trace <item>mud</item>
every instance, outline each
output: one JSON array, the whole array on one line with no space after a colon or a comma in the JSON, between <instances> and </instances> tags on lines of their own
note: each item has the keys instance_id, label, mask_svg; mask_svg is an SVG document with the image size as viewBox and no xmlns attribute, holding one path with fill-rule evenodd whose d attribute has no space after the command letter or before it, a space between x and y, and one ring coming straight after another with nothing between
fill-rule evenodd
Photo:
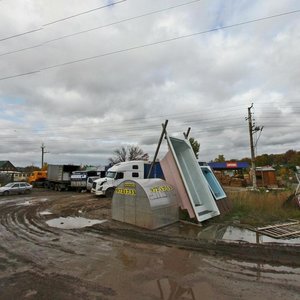
<instances>
[{"instance_id":1,"label":"mud","mask_svg":"<svg viewBox=\"0 0 300 300\"><path fill-rule=\"evenodd\" d=\"M146 231L110 220L110 200L103 198L97 198L87 193L57 192L36 189L30 196L0 197L0 299L223 299L299 299L300 289L299 247L249 244L244 242L229 243L221 240L207 239L201 233L206 229L178 223L157 231ZM71 219L77 224L68 229L53 227L51 221L55 220L60 225ZM78 219L80 224L85 226L78 226Z\"/></svg>"}]
</instances>

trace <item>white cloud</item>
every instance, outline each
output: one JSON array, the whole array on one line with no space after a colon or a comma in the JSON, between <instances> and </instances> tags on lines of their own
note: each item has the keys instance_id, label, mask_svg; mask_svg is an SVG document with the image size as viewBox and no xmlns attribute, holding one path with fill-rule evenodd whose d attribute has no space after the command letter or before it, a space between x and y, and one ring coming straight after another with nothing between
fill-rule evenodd
<instances>
[{"instance_id":1,"label":"white cloud","mask_svg":"<svg viewBox=\"0 0 300 300\"><path fill-rule=\"evenodd\" d=\"M198 32L299 9L298 1L202 1L92 31L44 44L53 39L183 3L183 1L133 0L43 27L47 23L104 5L106 1L53 1L14 0L0 2L0 39L38 28L43 30L6 40L0 41L0 54L39 45L35 48L0 56L0 78L42 69L44 70L35 74L0 81L0 151L2 160L10 159L16 165L40 164L40 147L43 142L50 153L46 155L46 161L53 163L77 163L104 164L115 149L124 144L138 144L152 155L155 150L164 120L169 119L169 135L181 135L188 127L192 127L191 135L201 142L200 160L211 160L223 153L227 159L250 156L247 117L247 107L254 103L256 123L265 127L258 143L258 153L279 153L292 149L299 150L299 112L300 62L297 56L300 50L299 27L299 13L236 27L99 57L105 54ZM49 69L44 68L90 57L96 58L76 63Z\"/></svg>"}]
</instances>

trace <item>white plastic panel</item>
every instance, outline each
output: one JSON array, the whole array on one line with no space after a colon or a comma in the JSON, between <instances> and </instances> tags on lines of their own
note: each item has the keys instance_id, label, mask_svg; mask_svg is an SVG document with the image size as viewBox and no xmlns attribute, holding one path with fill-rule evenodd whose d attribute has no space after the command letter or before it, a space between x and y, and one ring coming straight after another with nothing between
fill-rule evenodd
<instances>
[{"instance_id":1,"label":"white plastic panel","mask_svg":"<svg viewBox=\"0 0 300 300\"><path fill-rule=\"evenodd\" d=\"M226 198L226 195L222 187L209 166L201 166L201 168L202 172L206 179L209 185L209 187L213 195L216 200L220 200Z\"/></svg>"},{"instance_id":2,"label":"white plastic panel","mask_svg":"<svg viewBox=\"0 0 300 300\"><path fill-rule=\"evenodd\" d=\"M216 204L211 192L208 184L199 166L194 153L191 147L190 143L185 140L171 137L167 137L168 142L169 146L179 170L183 183L185 187L191 203L195 212L196 217L199 222L209 219L220 214L219 210Z\"/></svg>"}]
</instances>

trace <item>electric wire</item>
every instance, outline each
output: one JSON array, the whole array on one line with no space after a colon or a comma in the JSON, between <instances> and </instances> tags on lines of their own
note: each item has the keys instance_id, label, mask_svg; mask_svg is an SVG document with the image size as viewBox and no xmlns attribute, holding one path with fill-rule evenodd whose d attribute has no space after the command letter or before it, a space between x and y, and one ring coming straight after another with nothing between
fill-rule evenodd
<instances>
[{"instance_id":1,"label":"electric wire","mask_svg":"<svg viewBox=\"0 0 300 300\"><path fill-rule=\"evenodd\" d=\"M27 76L27 75L56 68L70 65L97 59L118 54L132 51L153 46L167 43L179 40L214 32L221 30L228 29L245 25L257 22L259 22L296 13L300 13L300 8L299 10L295 10L287 12L269 16L246 21L224 26L218 27L211 29L203 31L196 32L167 39L149 43L144 44L130 47L101 54L70 61L45 67L38 70L34 70L26 73L18 74L2 77L1 76L0 81L10 79L17 77Z\"/></svg>"},{"instance_id":2,"label":"electric wire","mask_svg":"<svg viewBox=\"0 0 300 300\"><path fill-rule=\"evenodd\" d=\"M79 13L66 17L59 19L42 25L45 27L59 22L60 22L68 20L72 18L78 17L83 15L86 14L105 8L119 4L123 2L125 2L128 0L121 0L119 1L110 3L106 5L102 6L92 9Z\"/></svg>"},{"instance_id":3,"label":"electric wire","mask_svg":"<svg viewBox=\"0 0 300 300\"><path fill-rule=\"evenodd\" d=\"M192 1L168 7L158 10L153 11L139 15L124 19L114 22L100 26L95 27L84 30L70 34L62 36L49 40L43 42L43 43L36 45L24 48L11 51L0 54L0 57L15 53L21 52L37 48L53 42L62 40L71 37L83 34L97 30L109 27L120 24L126 22L134 20L148 16L163 12L173 9L193 4L194 4L203 0L195 0L193 1Z\"/></svg>"},{"instance_id":4,"label":"electric wire","mask_svg":"<svg viewBox=\"0 0 300 300\"><path fill-rule=\"evenodd\" d=\"M86 14L102 9L121 3L126 1L128 0L120 0L120 1L107 4L107 5L102 6L92 9L75 14L70 16L53 21L45 24L40 27L41 28L34 29L20 33L9 36L4 38L0 38L0 42L4 41L18 37L33 33L39 31L43 30L44 28L50 25L60 22ZM34 48L38 46L33 46L30 48Z\"/></svg>"}]
</instances>

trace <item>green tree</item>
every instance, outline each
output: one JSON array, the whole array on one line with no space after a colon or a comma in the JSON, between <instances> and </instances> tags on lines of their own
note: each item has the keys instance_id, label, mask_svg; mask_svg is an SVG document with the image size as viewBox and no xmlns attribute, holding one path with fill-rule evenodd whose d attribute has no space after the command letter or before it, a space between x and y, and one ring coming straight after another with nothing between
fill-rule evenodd
<instances>
[{"instance_id":1,"label":"green tree","mask_svg":"<svg viewBox=\"0 0 300 300\"><path fill-rule=\"evenodd\" d=\"M214 162L225 162L226 160L225 161L225 156L223 154L219 154L217 158L215 158Z\"/></svg>"},{"instance_id":2,"label":"green tree","mask_svg":"<svg viewBox=\"0 0 300 300\"><path fill-rule=\"evenodd\" d=\"M261 155L256 157L256 166L263 166L272 165L271 160L268 154L263 154Z\"/></svg>"},{"instance_id":3,"label":"green tree","mask_svg":"<svg viewBox=\"0 0 300 300\"><path fill-rule=\"evenodd\" d=\"M200 147L200 143L195 139L192 137L188 139L190 140L189 141L191 145L197 159L198 159Z\"/></svg>"}]
</instances>

